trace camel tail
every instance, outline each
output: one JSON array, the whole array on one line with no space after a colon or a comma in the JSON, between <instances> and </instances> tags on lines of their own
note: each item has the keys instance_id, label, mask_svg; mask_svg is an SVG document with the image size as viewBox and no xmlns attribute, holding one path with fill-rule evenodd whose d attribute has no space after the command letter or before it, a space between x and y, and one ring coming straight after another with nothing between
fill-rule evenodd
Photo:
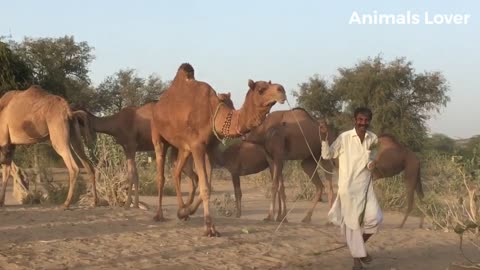
<instances>
[{"instance_id":1,"label":"camel tail","mask_svg":"<svg viewBox=\"0 0 480 270\"><path fill-rule=\"evenodd\" d=\"M424 194L422 185L421 180L421 170L419 166L417 176L417 181L416 188L417 196L420 198L418 199L422 199L424 198Z\"/></svg>"},{"instance_id":2,"label":"camel tail","mask_svg":"<svg viewBox=\"0 0 480 270\"><path fill-rule=\"evenodd\" d=\"M72 117L74 129L75 134L80 141L82 137L81 129L80 131L80 125L78 121L80 118L84 123L83 127L85 136L85 140L87 144L87 145L91 143L92 143L92 139L90 135L90 131L88 119L88 116L86 112L81 110L77 110L79 111L73 111L72 113Z\"/></svg>"}]
</instances>

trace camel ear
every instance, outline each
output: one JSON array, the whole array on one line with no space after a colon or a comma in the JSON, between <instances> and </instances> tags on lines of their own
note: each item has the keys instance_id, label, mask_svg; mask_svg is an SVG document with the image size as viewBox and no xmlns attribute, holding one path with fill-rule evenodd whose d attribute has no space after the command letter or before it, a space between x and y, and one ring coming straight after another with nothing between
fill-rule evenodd
<instances>
[{"instance_id":1,"label":"camel ear","mask_svg":"<svg viewBox=\"0 0 480 270\"><path fill-rule=\"evenodd\" d=\"M253 80L249 79L248 83L249 89L253 89L251 90L255 89L255 82Z\"/></svg>"},{"instance_id":2,"label":"camel ear","mask_svg":"<svg viewBox=\"0 0 480 270\"><path fill-rule=\"evenodd\" d=\"M231 93L229 92L225 95L230 99L231 97Z\"/></svg>"},{"instance_id":3,"label":"camel ear","mask_svg":"<svg viewBox=\"0 0 480 270\"><path fill-rule=\"evenodd\" d=\"M271 84L271 80L270 81L269 79L268 84Z\"/></svg>"},{"instance_id":4,"label":"camel ear","mask_svg":"<svg viewBox=\"0 0 480 270\"><path fill-rule=\"evenodd\" d=\"M326 116L325 118L325 123L328 125L330 125L330 121Z\"/></svg>"}]
</instances>

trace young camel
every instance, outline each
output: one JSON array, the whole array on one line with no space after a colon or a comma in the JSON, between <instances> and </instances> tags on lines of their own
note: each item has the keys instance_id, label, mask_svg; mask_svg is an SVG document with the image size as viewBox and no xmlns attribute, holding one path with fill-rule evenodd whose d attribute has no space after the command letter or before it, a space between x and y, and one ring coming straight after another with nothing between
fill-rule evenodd
<instances>
[{"instance_id":1,"label":"young camel","mask_svg":"<svg viewBox=\"0 0 480 270\"><path fill-rule=\"evenodd\" d=\"M128 186L127 200L124 207L129 209L132 202L132 186L135 185L135 196L133 202L133 208L139 208L139 181L137 169L135 162L135 157L137 152L150 151L154 150L151 137L151 123L155 101L147 103L141 106L129 106L112 115L104 117L98 117L85 110L88 122L88 126L92 132L97 132L107 134L114 137L116 143L122 146L127 160ZM183 171L191 180L191 189L188 204L190 204L194 201L195 186L198 181L197 175L194 172L192 167L186 167ZM234 106L230 98L230 93L222 93L217 96L229 106ZM177 150L172 147L171 156L174 160L177 155Z\"/></svg>"},{"instance_id":2,"label":"young camel","mask_svg":"<svg viewBox=\"0 0 480 270\"><path fill-rule=\"evenodd\" d=\"M267 159L265 151L261 146L247 142L240 142L231 145L222 152L216 147L213 154L214 163L227 169L231 175L233 185L236 203L236 217L241 217L241 202L242 196L240 180L240 176L244 176L258 173L268 168L271 168Z\"/></svg>"},{"instance_id":3,"label":"young camel","mask_svg":"<svg viewBox=\"0 0 480 270\"><path fill-rule=\"evenodd\" d=\"M0 162L3 166L3 183L0 195L0 206L4 206L5 193L8 182L15 146L22 144L33 144L50 139L53 147L58 154L62 157L69 172L69 189L64 208L68 208L72 200L77 178L79 173L79 168L74 159L72 154L72 150L76 153L84 167L85 167L91 180L95 206L98 202L95 183L95 176L93 166L88 160L84 152L78 121L83 117L83 112L72 111L67 103L63 98L48 93L39 86L34 85L24 91L14 90L7 92L0 100Z\"/></svg>"},{"instance_id":4,"label":"young camel","mask_svg":"<svg viewBox=\"0 0 480 270\"><path fill-rule=\"evenodd\" d=\"M410 150L399 143L393 135L386 134L378 135L378 146L376 150L377 152L375 159L376 165L372 173L372 180L375 181L375 180L394 176L404 171L404 183L406 188L407 202L407 208L399 228L403 228L406 221L414 206L414 193L416 192L419 199L422 200L424 196L421 180L421 163L418 157ZM328 130L323 129L319 129L323 139L325 137ZM423 227L424 217L421 214L419 227ZM329 137L328 142L329 141L330 145L332 141Z\"/></svg>"},{"instance_id":5,"label":"young camel","mask_svg":"<svg viewBox=\"0 0 480 270\"><path fill-rule=\"evenodd\" d=\"M244 136L244 140L251 143L259 145L264 148L268 160L271 165L272 181L272 197L269 211L267 217L263 220L270 221L274 219L276 203L275 202L277 194L279 197L279 208L276 220L281 221L285 216L287 212L286 207L286 198L284 190L284 183L282 175L283 165L285 160L302 160L301 165L308 178L311 178L316 188L316 195L313 201L313 206L308 212L304 220L307 223L310 219L314 208L316 204L321 198L324 187L320 178L317 172L317 162L321 155L321 143L320 139L319 128L329 128L331 135L334 131L327 126L325 122L320 122L312 117L308 112L300 108L295 109L284 111L276 111L269 114L264 122L259 126ZM333 171L335 167L333 162L321 159L320 164L325 172L325 177L328 184L327 191L329 206L333 204L334 198L333 187L332 183Z\"/></svg>"},{"instance_id":6,"label":"young camel","mask_svg":"<svg viewBox=\"0 0 480 270\"><path fill-rule=\"evenodd\" d=\"M413 209L414 203L414 193L416 192L419 199L422 200L424 196L421 180L421 163L417 156L413 152L402 145L391 135L383 134L378 137L379 145L376 158L376 167L373 172L373 180L385 178L394 176L403 171L404 175L404 183L406 188L407 202L407 208L405 212L404 217L399 227L403 227L409 215ZM424 218L421 214L419 228L423 227Z\"/></svg>"},{"instance_id":7,"label":"young camel","mask_svg":"<svg viewBox=\"0 0 480 270\"><path fill-rule=\"evenodd\" d=\"M193 67L189 64L181 64L171 85L160 97L154 107L152 123L152 136L156 157L159 206L155 218L157 220L163 220L162 203L162 192L164 184L164 167L167 142L178 149L178 155L174 170L174 176L179 175L190 153L193 157L195 168L199 178L200 196L193 204L186 206L179 199L179 210L177 214L180 218L185 217L194 212L203 201L205 233L208 236L218 236L209 212L211 164L208 152L209 147L217 143L215 137L232 137L239 136L260 125L271 108L277 102L283 103L287 98L283 86L269 82L249 80L249 87L244 104L240 110L234 110L223 105L211 86L204 82L195 80Z\"/></svg>"}]
</instances>

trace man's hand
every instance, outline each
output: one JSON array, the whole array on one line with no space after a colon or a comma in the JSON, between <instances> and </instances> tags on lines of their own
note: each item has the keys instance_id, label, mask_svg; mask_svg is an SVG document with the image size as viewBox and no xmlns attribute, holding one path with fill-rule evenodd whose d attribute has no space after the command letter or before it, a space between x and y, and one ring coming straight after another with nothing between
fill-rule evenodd
<instances>
[{"instance_id":1,"label":"man's hand","mask_svg":"<svg viewBox=\"0 0 480 270\"><path fill-rule=\"evenodd\" d=\"M367 169L371 171L372 170L376 167L376 162L377 161L374 160L370 161L367 165Z\"/></svg>"},{"instance_id":2,"label":"man's hand","mask_svg":"<svg viewBox=\"0 0 480 270\"><path fill-rule=\"evenodd\" d=\"M321 132L320 136L322 141L328 142L328 132L326 132L322 134Z\"/></svg>"}]
</instances>

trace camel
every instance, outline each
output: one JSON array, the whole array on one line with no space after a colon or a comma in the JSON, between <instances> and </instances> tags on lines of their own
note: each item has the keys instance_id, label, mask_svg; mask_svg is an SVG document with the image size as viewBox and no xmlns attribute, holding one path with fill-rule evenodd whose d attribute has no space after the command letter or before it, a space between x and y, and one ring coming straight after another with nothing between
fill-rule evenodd
<instances>
[{"instance_id":1,"label":"camel","mask_svg":"<svg viewBox=\"0 0 480 270\"><path fill-rule=\"evenodd\" d=\"M221 152L218 147L214 149L213 156L214 163L228 170L231 176L234 189L236 204L236 217L241 217L241 203L242 195L240 181L240 176L244 176L258 173L270 167L264 148L259 145L247 142L240 142L231 145Z\"/></svg>"},{"instance_id":2,"label":"camel","mask_svg":"<svg viewBox=\"0 0 480 270\"><path fill-rule=\"evenodd\" d=\"M62 157L69 172L69 188L67 197L64 206L65 209L69 208L72 200L77 178L79 173L79 168L74 159L72 150L76 153L81 162L88 172L89 177L92 183L92 187L94 199L93 205L95 206L98 201L95 183L95 177L93 165L89 162L85 153L83 147L79 123L79 119L82 119L84 113L71 110L67 102L61 97L48 93L39 86L34 85L26 90L12 90L4 94L0 101L0 162L3 166L3 183L0 195L0 206L4 206L5 193L11 168L12 161L14 154L15 146L23 144L26 145L33 144L50 139L52 145L55 151Z\"/></svg>"},{"instance_id":3,"label":"camel","mask_svg":"<svg viewBox=\"0 0 480 270\"><path fill-rule=\"evenodd\" d=\"M375 160L376 162L376 166L372 174L373 180L385 178L394 176L403 171L404 175L404 183L406 188L407 202L407 208L399 228L403 228L406 221L414 206L414 193L416 192L419 199L422 200L424 196L421 180L421 163L418 157L410 150L399 143L394 136L387 134L383 134L378 137L378 142L379 144ZM419 228L423 227L424 218L423 213L420 218Z\"/></svg>"},{"instance_id":4,"label":"camel","mask_svg":"<svg viewBox=\"0 0 480 270\"><path fill-rule=\"evenodd\" d=\"M194 69L190 64L184 63L178 68L177 73L170 87L160 96L159 100L154 106L152 124L152 139L156 156L158 192L159 205L154 219L158 221L164 220L162 209L162 192L164 184L164 166L167 143L178 149L178 155L174 170L174 178L178 177L190 153L192 154L195 167L199 179L200 197L192 204L185 206L182 199L178 201L179 209L176 215L180 218L185 217L195 212L199 205L203 202L205 235L210 236L220 236L214 226L209 207L211 179L211 164L208 150L213 144L218 144L217 139L241 136L262 123L272 106L278 102L283 103L286 99L286 94L282 85L264 81L248 80L248 90L243 106L238 110L229 109L218 97L215 91L208 83L196 80L194 76ZM179 190L177 188L177 199Z\"/></svg>"},{"instance_id":5,"label":"camel","mask_svg":"<svg viewBox=\"0 0 480 270\"><path fill-rule=\"evenodd\" d=\"M306 222L310 221L313 210L316 204L321 198L324 187L320 177L317 172L317 162L320 158L321 154L321 144L319 130L321 128L327 130L332 134L334 134L332 127L328 126L324 120L318 121L302 108L295 108L291 110L271 112L262 124L244 136L244 141L259 145L264 148L268 159L271 164L272 182L272 195L270 207L267 217L263 220L270 221L274 219L275 211L275 201L278 193L280 203L276 220L279 221L283 220L287 213L286 206L286 198L284 190L284 183L282 174L283 166L285 160L302 160L301 164L304 171L309 178L311 178L316 188L316 194L313 200L313 205L303 220ZM335 166L333 162L321 159L320 164L326 172L325 176L328 185L327 189L328 201L330 208L334 200L334 195L332 182L333 172Z\"/></svg>"},{"instance_id":6,"label":"camel","mask_svg":"<svg viewBox=\"0 0 480 270\"><path fill-rule=\"evenodd\" d=\"M102 117L98 117L89 112L88 110L82 109L86 113L86 117L91 133L95 132L107 134L114 137L115 141L122 146L126 157L128 177L129 182L128 187L127 200L124 206L126 209L130 208L132 201L132 186L135 185L135 193L133 203L134 208L139 208L139 182L137 168L135 162L135 157L137 152L150 151L154 150L151 137L151 124L153 108L156 101L152 101L140 106L131 106L124 108L119 112L109 116ZM193 167L189 166L182 171L191 179L191 189L189 201L190 205L194 200L195 186L198 181L197 175L193 172ZM221 93L217 96L228 106L234 107L230 97L230 93ZM177 156L175 147L171 153L173 161Z\"/></svg>"}]
</instances>

